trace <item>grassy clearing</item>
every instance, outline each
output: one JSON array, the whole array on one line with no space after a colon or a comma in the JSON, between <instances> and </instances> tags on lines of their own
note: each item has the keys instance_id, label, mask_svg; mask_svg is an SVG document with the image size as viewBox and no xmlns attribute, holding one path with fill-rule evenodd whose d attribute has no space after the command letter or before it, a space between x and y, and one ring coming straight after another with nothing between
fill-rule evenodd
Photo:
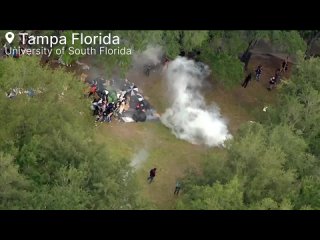
<instances>
[{"instance_id":1,"label":"grassy clearing","mask_svg":"<svg viewBox=\"0 0 320 240\"><path fill-rule=\"evenodd\" d=\"M187 168L194 168L200 170L201 162L204 157L206 147L194 145L178 139L164 126L159 122L148 122L139 124L127 124L113 123L100 125L97 129L98 138L101 143L105 143L109 150L110 158L114 160L123 158L130 159L141 149L145 149L149 153L147 161L137 171L137 178L141 191L141 196L149 201L155 208L166 209L171 209L175 203L173 194L175 183L177 179L182 177ZM148 176L149 170L157 166L158 172L154 182L149 185L146 180Z\"/></svg>"},{"instance_id":2,"label":"grassy clearing","mask_svg":"<svg viewBox=\"0 0 320 240\"><path fill-rule=\"evenodd\" d=\"M145 149L149 154L147 160L137 171L137 181L139 185L141 198L148 201L155 209L173 209L177 198L173 193L176 181L184 176L187 169L195 169L200 175L203 169L203 164L207 157L214 154L224 157L224 150L219 148L208 148L204 146L193 145L185 141L177 139L171 132L171 131L159 122L151 122L126 124L114 122L110 124L102 124L97 127L98 139L107 146L111 157L114 160L123 158L130 159L141 149ZM261 114L262 107L273 103L276 97L276 91L272 92L268 92L265 88L267 77L259 83L252 81L246 90L240 87L241 80L239 80L239 86L232 89L226 89L220 85L212 85L204 91L205 98L208 104L215 103L219 106L222 115L227 119L229 128L232 134L236 133L242 123L255 119L257 114ZM143 91L145 96L148 96L152 105L162 114L168 105L169 100L166 94L166 86L157 74L151 74L150 79L132 72L128 79L133 80ZM154 167L158 168L157 176L152 184L147 184L147 180L149 170Z\"/></svg>"}]
</instances>

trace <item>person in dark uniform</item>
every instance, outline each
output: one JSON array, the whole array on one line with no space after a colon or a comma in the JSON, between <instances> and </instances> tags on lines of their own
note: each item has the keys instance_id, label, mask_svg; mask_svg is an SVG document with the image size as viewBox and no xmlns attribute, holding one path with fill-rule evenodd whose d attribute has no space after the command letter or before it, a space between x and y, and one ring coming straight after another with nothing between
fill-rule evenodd
<instances>
[{"instance_id":1,"label":"person in dark uniform","mask_svg":"<svg viewBox=\"0 0 320 240\"><path fill-rule=\"evenodd\" d=\"M290 57L287 57L286 60L283 61L281 67L281 72L286 72L288 69L288 58Z\"/></svg>"},{"instance_id":2,"label":"person in dark uniform","mask_svg":"<svg viewBox=\"0 0 320 240\"><path fill-rule=\"evenodd\" d=\"M260 78L262 71L262 65L259 65L256 70L255 73L256 71L256 80L259 81L260 79Z\"/></svg>"}]
</instances>

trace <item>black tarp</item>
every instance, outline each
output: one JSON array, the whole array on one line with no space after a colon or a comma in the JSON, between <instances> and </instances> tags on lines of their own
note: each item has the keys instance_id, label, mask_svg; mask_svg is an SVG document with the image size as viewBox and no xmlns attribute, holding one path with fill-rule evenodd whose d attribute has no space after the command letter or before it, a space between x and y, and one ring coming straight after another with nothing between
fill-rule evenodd
<instances>
[{"instance_id":1,"label":"black tarp","mask_svg":"<svg viewBox=\"0 0 320 240\"><path fill-rule=\"evenodd\" d=\"M139 122L145 122L147 118L146 113L144 111L138 110L133 114L133 116L132 117L134 121Z\"/></svg>"}]
</instances>

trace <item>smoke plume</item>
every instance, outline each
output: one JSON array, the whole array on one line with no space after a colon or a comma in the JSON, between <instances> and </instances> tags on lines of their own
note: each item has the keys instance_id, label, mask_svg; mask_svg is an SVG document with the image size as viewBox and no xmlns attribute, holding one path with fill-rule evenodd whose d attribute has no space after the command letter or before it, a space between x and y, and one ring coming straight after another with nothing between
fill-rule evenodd
<instances>
[{"instance_id":1,"label":"smoke plume","mask_svg":"<svg viewBox=\"0 0 320 240\"><path fill-rule=\"evenodd\" d=\"M134 67L136 67L140 68L146 65L154 65L154 66L160 63L164 54L163 48L160 46L153 46L149 45L142 53L138 53L133 56L133 61Z\"/></svg>"},{"instance_id":2,"label":"smoke plume","mask_svg":"<svg viewBox=\"0 0 320 240\"><path fill-rule=\"evenodd\" d=\"M142 149L138 151L133 157L131 161L130 166L136 170L140 168L145 161L146 163L147 157L148 159L149 153L144 149Z\"/></svg>"},{"instance_id":3,"label":"smoke plume","mask_svg":"<svg viewBox=\"0 0 320 240\"><path fill-rule=\"evenodd\" d=\"M170 128L176 137L190 142L194 144L205 144L209 146L223 146L224 141L232 137L229 133L225 120L221 117L219 108L216 106L206 106L204 98L201 94L200 90L205 78L210 74L209 67L201 63L196 63L192 60L188 60L184 58L179 57L170 63L167 70L167 82L171 97L172 97L172 106L162 115L161 120L163 124Z\"/></svg>"}]
</instances>

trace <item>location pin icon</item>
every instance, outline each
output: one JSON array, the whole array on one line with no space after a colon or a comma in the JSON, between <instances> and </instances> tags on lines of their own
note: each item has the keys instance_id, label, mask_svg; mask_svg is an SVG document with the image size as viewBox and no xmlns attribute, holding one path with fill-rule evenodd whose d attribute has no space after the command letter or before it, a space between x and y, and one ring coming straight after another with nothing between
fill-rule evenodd
<instances>
[{"instance_id":1,"label":"location pin icon","mask_svg":"<svg viewBox=\"0 0 320 240\"><path fill-rule=\"evenodd\" d=\"M14 39L14 33L10 32L7 32L5 36L5 37L9 44L11 44Z\"/></svg>"}]
</instances>

